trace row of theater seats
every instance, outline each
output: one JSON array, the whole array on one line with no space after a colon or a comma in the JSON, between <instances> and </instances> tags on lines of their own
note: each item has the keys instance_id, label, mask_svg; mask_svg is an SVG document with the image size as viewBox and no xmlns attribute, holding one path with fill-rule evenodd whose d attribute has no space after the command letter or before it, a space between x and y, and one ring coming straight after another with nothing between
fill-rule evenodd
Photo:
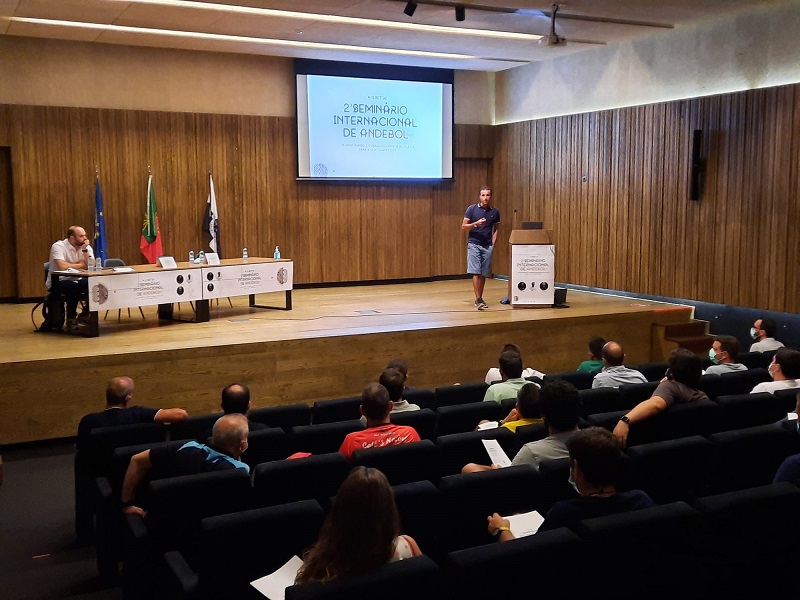
<instances>
[{"instance_id":1,"label":"row of theater seats","mask_svg":"<svg viewBox=\"0 0 800 600\"><path fill-rule=\"evenodd\" d=\"M793 572L800 554L800 520L796 519L800 490L792 484L785 483L703 498L692 506L682 501L633 512L582 521L574 530L562 528L499 544L491 543L451 551L437 560L426 552L424 556L390 564L368 574L327 584L308 584L288 587L286 600L332 600L374 597L402 600L409 598L436 599L490 598L514 600L539 596L573 599L598 598L796 598L800 589ZM261 598L248 583L272 571L313 542L324 515L316 501L306 501L202 519L196 545L208 550L189 556L175 550L165 552L167 597L188 599ZM432 516L419 524L428 530L440 524ZM284 531L286 522L295 524L289 534ZM209 551L216 548L236 551ZM405 491L397 490L399 500Z\"/></svg>"},{"instance_id":2,"label":"row of theater seats","mask_svg":"<svg viewBox=\"0 0 800 600\"><path fill-rule=\"evenodd\" d=\"M777 421L795 406L793 396L789 391L776 394L741 394L769 376L766 370L754 369L749 371L724 375L707 375L702 378L701 386L714 400L681 405L634 428L629 439L629 444L693 435L709 435L714 432ZM358 398L318 401L313 408L302 404L251 411L263 422L269 421L273 428L251 432L248 451L243 458L251 466L284 458L295 452L325 453L337 451L346 434L363 428L363 424L353 417L353 410L357 416ZM176 439L205 441L218 414L194 416L184 422L169 426L153 423L92 430L85 448L75 456L75 485L76 527L80 538L90 538L94 511L93 491L95 477L112 474L113 452L118 447ZM504 417L513 405L513 399L501 403L474 401L478 394L461 398L465 403L443 404L434 411L427 409L392 414L392 422L414 427L423 439L430 440L447 449L455 443L449 439L439 444L437 439L473 430L480 419L496 420ZM652 394L658 382L622 386L619 390L607 388L580 391L584 415L581 426L598 425L612 429L622 414ZM544 425L520 427L515 435L503 430L484 432L483 438L498 438L506 451L512 457L524 443L541 439L548 434ZM431 467L446 475L457 471L463 466L459 453L446 450L437 454L437 460L431 462ZM311 414L321 414L322 423L311 425L307 424ZM485 390L485 383L451 387ZM485 455L480 447L478 456L466 461L483 462Z\"/></svg>"},{"instance_id":3,"label":"row of theater seats","mask_svg":"<svg viewBox=\"0 0 800 600\"><path fill-rule=\"evenodd\" d=\"M312 500L325 509L352 466L338 452L297 460L285 460L257 465L252 480L242 471L228 471L151 481L148 498L149 516L147 521L129 516L122 527L124 535L113 529L119 526L119 500L109 485L105 498L107 505L98 524L98 559L108 574L116 572L116 561L124 556L124 581L129 599L150 594L148 574L157 573L163 552L180 549L191 563L197 550L206 555L208 548L197 539L200 520L206 517ZM575 496L568 480L569 465L567 460L544 463L538 472L528 465L466 475L457 474L440 477L431 468L436 448L429 440L412 444L357 452L352 463L382 469L394 486L405 532L415 537L427 554L439 562L447 553L486 543L486 516L496 511L505 514L536 509L544 515L554 502ZM714 434L708 438L695 436L635 446L624 455L618 489L645 489L657 503L692 502L703 496L740 490L770 483L780 463L787 456L800 452L800 438L795 429L779 423ZM460 434L473 437L472 451L478 454L479 434Z\"/></svg>"}]
</instances>

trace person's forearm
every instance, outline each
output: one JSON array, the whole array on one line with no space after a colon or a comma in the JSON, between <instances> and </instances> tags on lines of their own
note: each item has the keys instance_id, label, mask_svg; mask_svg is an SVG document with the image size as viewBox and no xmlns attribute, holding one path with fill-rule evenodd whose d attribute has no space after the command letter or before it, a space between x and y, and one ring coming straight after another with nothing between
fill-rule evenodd
<instances>
[{"instance_id":1,"label":"person's forearm","mask_svg":"<svg viewBox=\"0 0 800 600\"><path fill-rule=\"evenodd\" d=\"M666 406L666 402L661 397L651 397L651 398L640 403L630 410L626 415L632 424L649 419L663 410Z\"/></svg>"},{"instance_id":2,"label":"person's forearm","mask_svg":"<svg viewBox=\"0 0 800 600\"><path fill-rule=\"evenodd\" d=\"M121 492L121 500L123 504L135 501L136 492L147 471L146 465L139 455L134 455L125 474Z\"/></svg>"}]
</instances>

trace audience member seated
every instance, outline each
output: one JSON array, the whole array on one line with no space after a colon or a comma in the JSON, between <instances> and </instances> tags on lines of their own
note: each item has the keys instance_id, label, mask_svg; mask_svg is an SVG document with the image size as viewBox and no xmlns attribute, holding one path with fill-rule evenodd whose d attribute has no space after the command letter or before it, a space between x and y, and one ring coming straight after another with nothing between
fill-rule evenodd
<instances>
[{"instance_id":1,"label":"audience member seated","mask_svg":"<svg viewBox=\"0 0 800 600\"><path fill-rule=\"evenodd\" d=\"M750 352L766 352L778 349L784 347L784 344L776 340L774 336L777 329L777 324L773 319L767 318L762 318L755 321L750 331L750 334L754 341L750 348Z\"/></svg>"},{"instance_id":2,"label":"audience member seated","mask_svg":"<svg viewBox=\"0 0 800 600\"><path fill-rule=\"evenodd\" d=\"M222 389L221 406L224 414L241 414L247 417L251 407L250 392L249 388L245 384L233 383ZM249 431L254 431L268 429L268 425L261 423L252 421L248 418Z\"/></svg>"},{"instance_id":3,"label":"audience member seated","mask_svg":"<svg viewBox=\"0 0 800 600\"><path fill-rule=\"evenodd\" d=\"M740 342L733 336L725 335L717 336L709 352L709 358L713 365L706 369L705 374L723 374L748 370L745 365L737 362L740 349Z\"/></svg>"},{"instance_id":4,"label":"audience member seated","mask_svg":"<svg viewBox=\"0 0 800 600\"><path fill-rule=\"evenodd\" d=\"M369 572L385 564L421 555L421 551L413 538L400 534L400 521L393 490L385 476L379 470L365 467L356 467L340 486L330 511L320 531L319 539L303 556L304 563L296 575L295 583L317 582L329 582L342 577L350 577Z\"/></svg>"},{"instance_id":5,"label":"audience member seated","mask_svg":"<svg viewBox=\"0 0 800 600\"><path fill-rule=\"evenodd\" d=\"M588 351L589 360L584 361L577 367L576 371L595 372L603 368L602 354L602 350L607 341L601 337L592 337L588 342L589 353Z\"/></svg>"},{"instance_id":6,"label":"audience member seated","mask_svg":"<svg viewBox=\"0 0 800 600\"><path fill-rule=\"evenodd\" d=\"M131 378L123 376L114 378L108 382L106 389L106 407L103 412L91 413L84 416L79 423L76 445L78 450L85 449L91 430L95 428L126 425L140 423L159 422L163 423L183 421L189 416L186 410L179 408L158 409L139 406L129 406L134 392L134 383Z\"/></svg>"},{"instance_id":7,"label":"audience member seated","mask_svg":"<svg viewBox=\"0 0 800 600\"><path fill-rule=\"evenodd\" d=\"M625 444L631 427L660 413L676 403L692 402L703 399L708 400L708 396L703 392L697 389L702 373L702 362L700 358L688 349L678 348L672 351L668 362L669 366L666 376L657 387L650 398L641 402L622 417L612 432Z\"/></svg>"},{"instance_id":8,"label":"audience member seated","mask_svg":"<svg viewBox=\"0 0 800 600\"><path fill-rule=\"evenodd\" d=\"M512 461L512 465L531 464L537 471L542 461L566 458L568 454L566 443L571 436L578 430L578 424L581 403L579 393L573 385L563 380L556 380L545 383L539 392L539 402L544 421L548 429L548 436L541 440L527 443L521 448ZM498 468L497 464L489 466L472 463L463 466L462 473L473 473Z\"/></svg>"},{"instance_id":9,"label":"audience member seated","mask_svg":"<svg viewBox=\"0 0 800 600\"><path fill-rule=\"evenodd\" d=\"M644 491L636 490L617 492L614 483L618 474L621 450L620 441L608 430L598 427L592 427L573 434L567 443L570 461L570 474L569 481L581 497L556 502L547 513L538 531L545 531L563 527L573 527L582 520L646 508L654 506L654 502ZM498 536L501 542L514 537L510 530L509 521L495 512L488 520L488 529L490 534Z\"/></svg>"},{"instance_id":10,"label":"audience member seated","mask_svg":"<svg viewBox=\"0 0 800 600\"><path fill-rule=\"evenodd\" d=\"M496 423L500 427L504 427L516 433L517 427L536 424L542 424L541 409L539 401L539 386L529 382L522 386L517 394L517 401L515 406L503 420L497 421L492 421L484 420L479 423L478 430L483 428L480 426ZM491 424L486 429L492 428Z\"/></svg>"},{"instance_id":11,"label":"audience member seated","mask_svg":"<svg viewBox=\"0 0 800 600\"><path fill-rule=\"evenodd\" d=\"M521 355L513 351L503 351L499 358L499 368L502 381L489 386L484 396L484 401L490 401L499 402L505 399L516 398L519 391L528 381L522 377L523 368Z\"/></svg>"},{"instance_id":12,"label":"audience member seated","mask_svg":"<svg viewBox=\"0 0 800 600\"><path fill-rule=\"evenodd\" d=\"M382 373L378 382L386 388L393 406L391 412L395 413L400 412L421 410L418 405L410 403L402 397L405 390L405 385L406 377L400 369L388 367Z\"/></svg>"},{"instance_id":13,"label":"audience member seated","mask_svg":"<svg viewBox=\"0 0 800 600\"><path fill-rule=\"evenodd\" d=\"M360 409L361 413L366 419L366 429L352 432L346 436L339 450L343 454L350 460L353 451L370 448L376 448L412 442L420 441L420 436L412 427L392 424L389 416L393 406L386 388L377 382L368 384L362 393L362 399Z\"/></svg>"},{"instance_id":14,"label":"audience member seated","mask_svg":"<svg viewBox=\"0 0 800 600\"><path fill-rule=\"evenodd\" d=\"M786 481L800 486L800 454L795 454L786 458L780 466L774 478L773 483L778 483ZM800 415L800 393L798 393L796 399L796 404L795 413Z\"/></svg>"},{"instance_id":15,"label":"audience member seated","mask_svg":"<svg viewBox=\"0 0 800 600\"><path fill-rule=\"evenodd\" d=\"M800 351L788 348L779 348L767 369L774 381L759 383L754 387L751 393L767 392L772 393L779 390L788 389L800 389Z\"/></svg>"},{"instance_id":16,"label":"audience member seated","mask_svg":"<svg viewBox=\"0 0 800 600\"><path fill-rule=\"evenodd\" d=\"M393 359L387 364L386 369L397 369L403 374L404 391L414 391L416 388L408 385L408 367L406 362L402 359Z\"/></svg>"},{"instance_id":17,"label":"audience member seated","mask_svg":"<svg viewBox=\"0 0 800 600\"><path fill-rule=\"evenodd\" d=\"M622 347L618 342L610 341L603 346L602 352L603 370L594 377L592 384L593 389L602 387L617 388L624 384L646 383L647 379L641 372L624 366L625 355Z\"/></svg>"},{"instance_id":18,"label":"audience member seated","mask_svg":"<svg viewBox=\"0 0 800 600\"><path fill-rule=\"evenodd\" d=\"M503 380L499 367L493 367L488 370L484 380L487 385ZM521 376L524 378L533 377L544 378L545 374L532 368L524 367ZM521 349L515 344L507 344L502 347L501 354L507 351L511 351L515 352L521 356Z\"/></svg>"},{"instance_id":19,"label":"audience member seated","mask_svg":"<svg viewBox=\"0 0 800 600\"><path fill-rule=\"evenodd\" d=\"M146 450L133 456L125 475L122 488L121 497L124 514L146 516L145 510L135 505L137 489L152 470L159 477L176 476L231 469L243 469L249 473L249 466L239 460L247 448L249 432L247 418L239 413L221 416L214 425L210 446L191 441L179 446L175 444L169 444Z\"/></svg>"}]
</instances>

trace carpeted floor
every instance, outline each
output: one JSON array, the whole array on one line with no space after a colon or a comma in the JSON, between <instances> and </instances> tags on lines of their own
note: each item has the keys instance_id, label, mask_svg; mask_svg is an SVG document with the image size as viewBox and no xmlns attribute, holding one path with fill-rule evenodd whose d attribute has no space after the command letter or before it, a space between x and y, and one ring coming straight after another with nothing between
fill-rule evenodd
<instances>
[{"instance_id":1,"label":"carpeted floor","mask_svg":"<svg viewBox=\"0 0 800 600\"><path fill-rule=\"evenodd\" d=\"M32 447L5 448L3 452L4 481L0 488L0 596L5 600L51 600L59 599L120 600L122 596L121 588L104 588L98 579L94 546L78 547L75 542L74 521L73 442L67 441Z\"/></svg>"}]
</instances>

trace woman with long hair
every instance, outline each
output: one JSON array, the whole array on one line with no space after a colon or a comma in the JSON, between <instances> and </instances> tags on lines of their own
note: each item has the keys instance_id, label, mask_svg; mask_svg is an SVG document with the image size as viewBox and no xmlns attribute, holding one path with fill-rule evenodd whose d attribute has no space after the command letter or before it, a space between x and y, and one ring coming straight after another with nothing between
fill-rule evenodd
<instances>
[{"instance_id":1,"label":"woman with long hair","mask_svg":"<svg viewBox=\"0 0 800 600\"><path fill-rule=\"evenodd\" d=\"M390 562L420 555L421 551L411 536L400 535L400 520L392 489L384 474L376 469L356 466L340 486L330 511L321 529L319 539L304 555L304 564L297 573L296 584L314 581L327 582L337 578L356 575L370 571Z\"/></svg>"}]
</instances>

